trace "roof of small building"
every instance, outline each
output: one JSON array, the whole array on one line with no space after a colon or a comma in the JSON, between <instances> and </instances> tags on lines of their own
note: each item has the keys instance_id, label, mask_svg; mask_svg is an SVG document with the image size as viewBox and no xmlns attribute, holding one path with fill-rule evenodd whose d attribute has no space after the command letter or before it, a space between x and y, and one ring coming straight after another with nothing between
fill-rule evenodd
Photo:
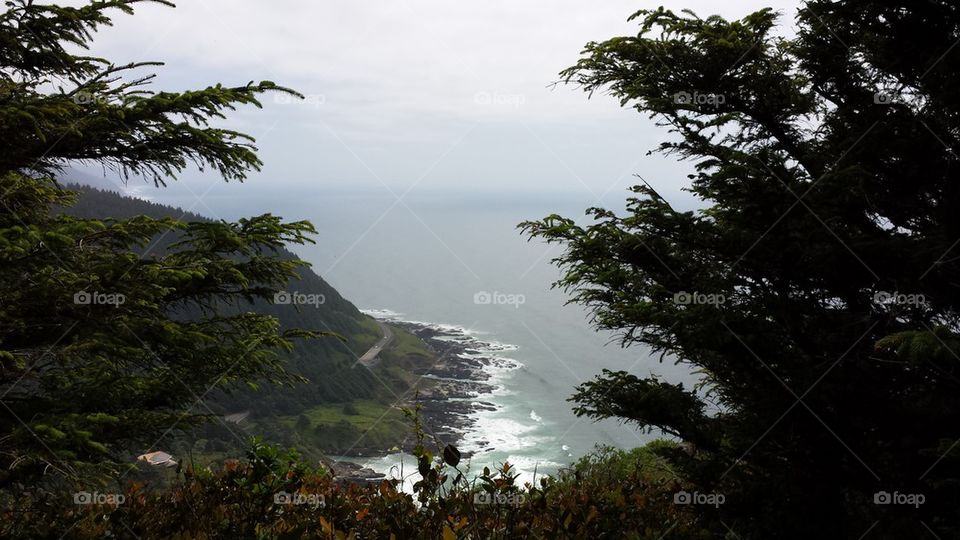
<instances>
[{"instance_id":1,"label":"roof of small building","mask_svg":"<svg viewBox=\"0 0 960 540\"><path fill-rule=\"evenodd\" d=\"M162 451L156 451L154 452L146 453L138 456L138 460L144 461L151 465L172 467L177 465L177 463L170 454Z\"/></svg>"}]
</instances>

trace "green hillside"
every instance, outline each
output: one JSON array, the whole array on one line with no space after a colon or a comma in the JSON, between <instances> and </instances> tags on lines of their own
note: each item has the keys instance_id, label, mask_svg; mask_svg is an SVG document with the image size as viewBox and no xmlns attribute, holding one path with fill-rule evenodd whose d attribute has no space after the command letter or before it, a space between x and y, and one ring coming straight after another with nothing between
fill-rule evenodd
<instances>
[{"instance_id":1,"label":"green hillside","mask_svg":"<svg viewBox=\"0 0 960 540\"><path fill-rule=\"evenodd\" d=\"M289 282L287 291L322 296L324 301L317 305L295 306L256 301L241 308L276 317L284 328L300 328L335 333L337 337L297 342L286 358L290 371L304 378L304 383L288 386L257 384L256 388L238 387L231 392L211 391L197 408L200 414L213 412L222 417L250 413L239 423L217 419L189 433L174 433L157 445L176 455L188 455L198 462L237 455L243 451L249 435L259 435L271 442L296 447L308 457L319 458L321 453L372 452L401 444L409 430L395 404L396 396L409 393L412 376L388 361L371 369L355 365L359 357L381 337L380 329L374 320L361 312L311 269L303 268L298 279ZM58 211L77 217L97 219L125 219L142 215L158 219L170 217L186 221L211 221L198 214L88 186L70 185L70 189L80 194L76 204ZM430 353L419 339L396 328L396 350L390 352L390 357ZM173 233L156 238L141 250L141 257L159 256L177 240L177 234ZM295 258L292 253L281 249L281 257Z\"/></svg>"}]
</instances>

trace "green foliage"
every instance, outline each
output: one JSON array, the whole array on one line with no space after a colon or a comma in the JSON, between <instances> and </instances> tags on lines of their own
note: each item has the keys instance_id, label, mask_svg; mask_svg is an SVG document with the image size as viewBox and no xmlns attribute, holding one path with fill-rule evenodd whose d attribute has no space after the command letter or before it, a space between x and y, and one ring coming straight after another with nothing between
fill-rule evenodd
<instances>
[{"instance_id":1,"label":"green foliage","mask_svg":"<svg viewBox=\"0 0 960 540\"><path fill-rule=\"evenodd\" d=\"M654 540L668 534L681 538L709 538L706 534L690 526L691 516L672 502L675 483L661 479L653 449L619 453L608 449L582 461L575 470L557 479L542 478L538 485L517 486L512 466L505 464L496 471L487 470L472 484L459 477L445 488L437 480L458 469L437 459L423 463L421 481L412 495L399 490L396 480L367 486L340 484L321 469L304 466L297 455L255 442L244 462L230 462L220 471L199 470L186 472L171 491L153 493L143 484L132 485L123 494L122 504L79 506L38 499L18 499L0 524L0 535L10 537L54 538L69 528L72 538L213 538L444 538L508 539L515 538L616 538Z\"/></svg>"},{"instance_id":2,"label":"green foliage","mask_svg":"<svg viewBox=\"0 0 960 540\"><path fill-rule=\"evenodd\" d=\"M110 9L130 13L141 0L94 1L77 8L40 4L27 0L11 0L0 18L0 70L0 95L4 99L0 111L0 171L16 171L44 176L55 172L67 161L88 160L118 169L124 176L144 174L160 185L191 163L218 171L225 179L243 180L248 170L261 168L252 137L236 131L213 127L209 122L242 105L260 106L257 96L266 92L281 92L299 96L296 92L267 81L230 87L219 84L197 91L155 93L144 88L154 75L138 76L125 81L124 77L140 68L161 65L155 62L116 65L105 59L76 55L69 47L88 48L95 30L110 23Z\"/></svg>"},{"instance_id":3,"label":"green foliage","mask_svg":"<svg viewBox=\"0 0 960 540\"><path fill-rule=\"evenodd\" d=\"M373 374L368 370L352 368L357 358L381 337L377 323L360 312L304 263L296 271L297 275L286 283L285 290L324 295L323 305L307 307L255 299L251 302L242 301L238 306L219 306L225 312L251 311L277 318L281 329L312 328L334 333L342 339L304 340L295 342L293 350L281 353L289 371L305 378L309 382L292 387L259 384L256 389L239 389L229 395L214 389L206 400L216 412L228 413L250 410L253 418L295 415L318 404L345 401L376 396L382 391L383 374ZM120 220L146 215L155 219L173 218L191 222L212 222L207 218L178 209L87 187L68 186L79 195L73 205L59 210L73 217L102 219L105 215ZM181 236L175 232L151 238L147 246L137 250L140 257L151 258L165 255ZM294 260L298 257L282 247L277 253L281 258ZM227 431L225 436L236 443L236 438Z\"/></svg>"},{"instance_id":4,"label":"green foliage","mask_svg":"<svg viewBox=\"0 0 960 540\"><path fill-rule=\"evenodd\" d=\"M213 415L203 398L214 389L226 390L257 380L289 385L301 378L286 372L280 352L293 350L294 340L321 336L320 329L281 328L275 317L240 309L252 300L271 301L305 263L279 253L283 245L306 243L315 231L309 222L286 222L270 214L228 222L189 222L141 215L122 219L76 218L53 210L73 204L76 198L52 179L69 161L89 161L119 170L124 175L146 175L159 185L192 162L218 171L225 179L239 179L260 164L249 136L208 125L240 105L258 105L257 96L268 91L291 92L270 82L231 87L217 85L198 91L153 93L142 88L151 77L125 79L129 72L148 64L115 65L104 59L77 55L74 50L87 47L96 29L110 22L109 11L131 12L137 0L94 2L71 8L20 0L10 0L0 20L0 209L0 391L0 489L66 479L76 481L119 476L136 453L151 448L163 434L192 426ZM172 235L175 239L163 253L141 254L154 239Z\"/></svg>"},{"instance_id":5,"label":"green foliage","mask_svg":"<svg viewBox=\"0 0 960 540\"><path fill-rule=\"evenodd\" d=\"M642 344L704 376L698 391L624 373L605 372L573 395L578 415L614 417L681 437L692 452L673 452L670 464L685 484L727 495L722 507L693 506L703 528L741 538L861 537L900 538L929 531L949 538L960 534L955 506L960 500L960 453L955 447L960 406L957 352L960 260L953 254L960 232L957 182L960 109L956 72L960 56L950 53L960 32L960 14L953 2L844 2L810 0L799 11L796 38L778 37L776 13L765 9L736 22L661 9L637 12L640 33L587 45L582 59L561 76L591 93L603 91L656 120L675 135L657 150L694 162L689 191L706 204L704 211L680 212L647 184L634 187L623 214L593 207L586 225L557 215L521 225L527 233L566 248L556 262L565 272L556 284L592 310L596 327L619 331L624 345ZM926 504L910 509L874 503L874 493L925 494Z\"/></svg>"},{"instance_id":6,"label":"green foliage","mask_svg":"<svg viewBox=\"0 0 960 540\"><path fill-rule=\"evenodd\" d=\"M25 200L46 197L28 211L14 211L0 217L0 254L1 328L0 341L8 361L0 378L6 406L2 442L5 482L51 467L63 473L78 473L80 468L95 464L112 469L122 442L145 441L174 426L188 427L212 411L190 409L214 386L228 388L238 382L261 379L288 385L298 379L286 373L277 351L292 349L292 339L320 335L294 329L281 331L275 318L250 312L223 315L218 306L256 298L271 298L293 275L300 262L270 255L283 242L303 242L312 228L307 223L284 223L270 214L230 223L185 223L141 217L125 220L80 220L65 216L43 217L52 202L65 203L69 197L52 184L10 173L0 179L0 204L14 209ZM163 257L140 259L133 251L154 236L175 231L181 238ZM186 319L177 315L188 310L205 315Z\"/></svg>"},{"instance_id":7,"label":"green foliage","mask_svg":"<svg viewBox=\"0 0 960 540\"><path fill-rule=\"evenodd\" d=\"M561 482L580 482L589 481L596 482L599 488L603 484L611 484L622 482L627 484L666 483L679 479L670 466L669 460L665 457L680 449L676 443L664 440L658 440L628 451L607 446L600 446L592 453L582 457L575 463L572 470L564 471L559 478Z\"/></svg>"}]
</instances>

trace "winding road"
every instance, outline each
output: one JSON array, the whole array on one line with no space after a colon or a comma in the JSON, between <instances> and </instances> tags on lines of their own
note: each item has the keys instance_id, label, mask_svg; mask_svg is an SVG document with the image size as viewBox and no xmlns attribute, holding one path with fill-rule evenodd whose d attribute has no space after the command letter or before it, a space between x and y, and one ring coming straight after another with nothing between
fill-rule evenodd
<instances>
[{"instance_id":1,"label":"winding road","mask_svg":"<svg viewBox=\"0 0 960 540\"><path fill-rule=\"evenodd\" d=\"M357 363L369 368L375 366L379 360L379 355L390 343L393 339L393 334L389 326L379 321L376 321L383 332L383 336L378 342L359 358Z\"/></svg>"},{"instance_id":2,"label":"winding road","mask_svg":"<svg viewBox=\"0 0 960 540\"><path fill-rule=\"evenodd\" d=\"M391 342L394 336L389 326L379 321L376 321L383 333L383 337L379 341L360 357L353 367L359 364L361 364L370 369L377 364L379 360L379 355ZM224 420L237 424L245 421L252 411L246 410L224 416Z\"/></svg>"}]
</instances>

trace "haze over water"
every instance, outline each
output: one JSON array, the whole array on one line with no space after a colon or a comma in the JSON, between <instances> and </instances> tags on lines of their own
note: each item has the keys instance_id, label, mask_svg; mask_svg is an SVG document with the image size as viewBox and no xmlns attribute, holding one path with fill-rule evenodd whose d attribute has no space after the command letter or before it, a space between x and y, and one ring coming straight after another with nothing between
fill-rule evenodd
<instances>
[{"instance_id":1,"label":"haze over water","mask_svg":"<svg viewBox=\"0 0 960 540\"><path fill-rule=\"evenodd\" d=\"M539 218L555 212L574 217L581 216L586 205L575 197L502 198L457 194L411 195L404 205L391 206L394 198L343 192L310 201L298 201L289 211L311 217L320 232L317 245L301 249L301 255L314 264L314 269L361 309L393 311L402 319L463 327L478 340L511 346L497 355L518 360L522 368L496 373L501 388L494 395L480 398L502 407L495 413L481 413L478 428L464 448L474 449L475 437L488 441L493 450L474 457L474 469L508 460L528 475L536 465L540 472L550 472L592 450L597 443L631 448L654 437L613 421L596 423L575 417L567 400L576 385L606 369L627 370L642 376L655 372L674 381L692 380L682 368L653 359L645 348L622 349L609 333L596 333L589 326L585 309L565 303L569 295L549 286L560 274L550 261L561 249L526 240L515 226L523 220ZM493 297L492 304L481 303L483 293Z\"/></svg>"},{"instance_id":2,"label":"haze over water","mask_svg":"<svg viewBox=\"0 0 960 540\"><path fill-rule=\"evenodd\" d=\"M222 125L255 135L265 167L241 186L191 172L165 190L135 185L132 193L216 218L233 219L267 212L316 224L319 244L295 249L324 278L361 309L393 311L405 319L463 327L479 339L517 347L506 354L524 366L502 376L502 389L490 399L502 407L499 413L483 419L479 429L495 449L484 458L492 463L508 459L530 470L538 460L549 468L568 463L601 443L633 448L656 435L639 434L633 427L575 418L567 401L576 386L606 369L661 374L675 381L692 379L683 369L651 359L645 349L622 350L610 335L594 333L581 306L564 306L567 294L549 287L560 273L548 261L559 252L522 238L515 224L555 213L577 219L587 207L602 204L620 211L638 172L680 211L700 206L683 188L693 166L646 153L668 137L661 126L606 97L588 100L578 87L550 85L559 79L558 72L576 62L585 43L638 31L627 16L643 6L625 0L599 4L557 2L467 4L429 1L382 6L345 2L283 6L256 4L239 9L223 0L208 0L173 11L145 5L145 17L132 18L103 33L102 51L123 53L163 43L163 58L172 61L154 82L157 89L178 89L199 80L225 80L240 84L257 77L275 80L301 91L308 99L266 98L264 109L244 108ZM782 9L788 19L796 6L795 0L749 0L721 5L703 0L665 1L667 7L738 17L767 5ZM475 304L474 294L523 295L522 305Z\"/></svg>"},{"instance_id":3,"label":"haze over water","mask_svg":"<svg viewBox=\"0 0 960 540\"><path fill-rule=\"evenodd\" d=\"M498 2L475 4L428 1L382 5L352 2L234 5L223 0L183 4L177 11L144 5L145 16L130 18L104 32L96 53L125 57L136 51L146 55L162 44L163 59L171 62L154 82L156 89L181 89L198 81L270 79L300 90L308 99L266 98L264 109L244 108L222 125L255 135L265 167L241 187L191 173L162 191L135 185L133 193L217 218L232 219L270 211L287 219L310 219L319 229L318 245L296 249L319 273L361 309L391 310L406 319L464 327L481 339L517 346L509 354L525 366L504 376L502 391L491 399L503 407L499 415L481 426L494 448L490 459L564 464L592 449L595 443L633 447L650 438L629 426L574 418L567 400L576 386L606 368L667 375L671 380L692 379L674 365L657 363L644 349L621 350L609 335L594 333L581 306L564 306L565 292L549 289L559 272L548 261L558 251L522 239L515 224L555 213L575 218L599 201L619 211L637 172L681 211L699 207L689 194L681 192L693 165L646 154L667 137L662 126L605 96L590 100L576 86L552 86L561 70L577 62L585 42L638 32L628 15L645 6L625 0L609 2ZM666 7L738 17L768 5L780 9L788 22L798 3L794 0L745 0L735 3L664 0ZM522 306L474 304L475 293L524 295Z\"/></svg>"},{"instance_id":4,"label":"haze over water","mask_svg":"<svg viewBox=\"0 0 960 540\"><path fill-rule=\"evenodd\" d=\"M528 481L534 470L549 474L593 450L597 444L633 448L661 435L641 433L632 425L576 417L568 400L577 385L606 370L626 370L640 377L655 374L691 387L696 379L683 367L675 366L669 359L661 364L645 347L622 348L614 335L592 330L586 308L566 303L570 294L550 286L562 274L550 260L560 254L561 247L528 241L516 226L524 220L539 219L555 213L585 223L584 209L597 204L620 212L627 190L611 190L600 203L590 194L570 192L541 194L424 190L395 194L383 189L320 189L295 196L279 191L270 193L262 183L253 193L250 185L227 184L206 178L190 187L180 182L160 191L131 182L125 192L216 218L232 220L269 211L288 220L309 219L318 230L314 245L291 247L346 298L365 311L385 311L398 319L459 328L477 340L494 345L496 356L516 360L522 367L494 373L498 390L477 400L497 404L497 412L479 412L477 425L462 444L463 449L477 451L472 463L473 470L510 461ZM384 473L399 461L398 455L362 463ZM474 296L488 294L492 303L477 303Z\"/></svg>"}]
</instances>

